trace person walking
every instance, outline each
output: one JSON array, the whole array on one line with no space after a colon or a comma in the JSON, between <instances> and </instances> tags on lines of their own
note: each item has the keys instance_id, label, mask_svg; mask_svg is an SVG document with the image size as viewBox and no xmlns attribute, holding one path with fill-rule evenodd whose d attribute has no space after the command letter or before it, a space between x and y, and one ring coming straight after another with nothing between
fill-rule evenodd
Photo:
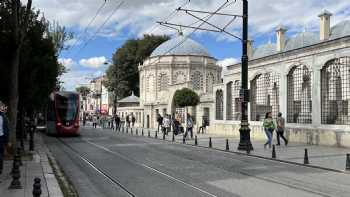
<instances>
[{"instance_id":1,"label":"person walking","mask_svg":"<svg viewBox=\"0 0 350 197\"><path fill-rule=\"evenodd\" d=\"M165 115L163 119L162 126L163 124L163 131L167 136L170 130L171 124L170 116L169 115Z\"/></svg>"},{"instance_id":2,"label":"person walking","mask_svg":"<svg viewBox=\"0 0 350 197\"><path fill-rule=\"evenodd\" d=\"M204 115L202 118L202 125L200 126L198 131L197 134L200 134L201 130L203 135L204 133L204 129L205 131L207 124L208 126L207 119Z\"/></svg>"},{"instance_id":3,"label":"person walking","mask_svg":"<svg viewBox=\"0 0 350 197\"><path fill-rule=\"evenodd\" d=\"M187 128L185 134L184 138L185 137L186 139L188 134L190 131L190 136L192 140L193 138L193 120L190 114L187 114L187 122L186 126Z\"/></svg>"},{"instance_id":4,"label":"person walking","mask_svg":"<svg viewBox=\"0 0 350 197\"><path fill-rule=\"evenodd\" d=\"M130 127L130 115L127 115L126 118L126 127Z\"/></svg>"},{"instance_id":5,"label":"person walking","mask_svg":"<svg viewBox=\"0 0 350 197\"><path fill-rule=\"evenodd\" d=\"M136 119L134 115L132 113L131 118L132 127L134 127L134 125L136 121Z\"/></svg>"},{"instance_id":6,"label":"person walking","mask_svg":"<svg viewBox=\"0 0 350 197\"><path fill-rule=\"evenodd\" d=\"M158 112L157 116L157 120L158 124L157 132L159 132L159 129L162 128L163 120L163 118Z\"/></svg>"},{"instance_id":7,"label":"person walking","mask_svg":"<svg viewBox=\"0 0 350 197\"><path fill-rule=\"evenodd\" d=\"M93 128L96 128L97 126L97 116L93 116Z\"/></svg>"},{"instance_id":8,"label":"person walking","mask_svg":"<svg viewBox=\"0 0 350 197\"><path fill-rule=\"evenodd\" d=\"M5 146L8 142L9 135L8 122L7 118L5 114L6 108L5 104L3 104L0 100L0 175L2 174L3 168L4 154L5 150Z\"/></svg>"},{"instance_id":9,"label":"person walking","mask_svg":"<svg viewBox=\"0 0 350 197\"><path fill-rule=\"evenodd\" d=\"M263 121L263 125L265 132L265 133L268 139L266 143L265 142L264 147L265 149L268 144L270 149L272 145L273 131L274 131L276 127L273 119L272 118L272 114L271 112L267 112L265 116L264 123Z\"/></svg>"},{"instance_id":10,"label":"person walking","mask_svg":"<svg viewBox=\"0 0 350 197\"><path fill-rule=\"evenodd\" d=\"M277 127L276 131L277 135L277 146L280 146L280 137L284 140L285 144L286 147L288 145L288 141L284 136L285 120L282 116L282 113L280 112L279 111L278 115L276 123L277 121Z\"/></svg>"},{"instance_id":11,"label":"person walking","mask_svg":"<svg viewBox=\"0 0 350 197\"><path fill-rule=\"evenodd\" d=\"M121 120L119 116L117 114L115 118L116 129L117 131L120 127L120 124Z\"/></svg>"}]
</instances>

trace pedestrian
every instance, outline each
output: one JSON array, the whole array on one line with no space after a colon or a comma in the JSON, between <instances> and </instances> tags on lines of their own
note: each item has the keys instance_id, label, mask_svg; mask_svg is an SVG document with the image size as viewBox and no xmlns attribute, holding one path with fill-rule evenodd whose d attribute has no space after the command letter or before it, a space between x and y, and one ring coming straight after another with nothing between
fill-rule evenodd
<instances>
[{"instance_id":1,"label":"pedestrian","mask_svg":"<svg viewBox=\"0 0 350 197\"><path fill-rule=\"evenodd\" d=\"M134 115L132 113L131 118L132 126L133 128L136 121L136 119Z\"/></svg>"},{"instance_id":2,"label":"pedestrian","mask_svg":"<svg viewBox=\"0 0 350 197\"><path fill-rule=\"evenodd\" d=\"M196 133L200 134L201 130L203 135L204 134L204 130L206 129L207 124L207 120L205 116L203 116L202 119L202 124L199 128L198 132Z\"/></svg>"},{"instance_id":3,"label":"pedestrian","mask_svg":"<svg viewBox=\"0 0 350 197\"><path fill-rule=\"evenodd\" d=\"M185 137L186 139L188 134L190 131L190 136L192 140L193 136L193 120L190 114L187 114L187 122L186 126L187 128L185 134L184 138Z\"/></svg>"},{"instance_id":4,"label":"pedestrian","mask_svg":"<svg viewBox=\"0 0 350 197\"><path fill-rule=\"evenodd\" d=\"M263 123L263 127L265 131L265 133L268 139L266 143L265 142L264 147L265 149L268 144L270 149L271 148L273 135L273 131L274 131L276 127L273 119L272 118L272 114L271 112L267 112L265 116L264 122Z\"/></svg>"},{"instance_id":5,"label":"pedestrian","mask_svg":"<svg viewBox=\"0 0 350 197\"><path fill-rule=\"evenodd\" d=\"M285 144L286 147L288 145L288 141L284 136L285 120L282 116L282 113L280 112L278 113L277 122L277 127L276 131L277 135L277 146L280 146L280 137L284 140Z\"/></svg>"},{"instance_id":6,"label":"pedestrian","mask_svg":"<svg viewBox=\"0 0 350 197\"><path fill-rule=\"evenodd\" d=\"M119 116L117 114L115 118L116 129L117 131L120 127L120 123L121 121Z\"/></svg>"},{"instance_id":7,"label":"pedestrian","mask_svg":"<svg viewBox=\"0 0 350 197\"><path fill-rule=\"evenodd\" d=\"M127 115L126 118L126 127L130 127L130 115Z\"/></svg>"},{"instance_id":8,"label":"pedestrian","mask_svg":"<svg viewBox=\"0 0 350 197\"><path fill-rule=\"evenodd\" d=\"M87 125L86 124L86 115L87 114L83 113L83 126Z\"/></svg>"},{"instance_id":9,"label":"pedestrian","mask_svg":"<svg viewBox=\"0 0 350 197\"><path fill-rule=\"evenodd\" d=\"M7 144L9 139L8 138L9 135L8 122L7 118L5 114L6 110L6 106L0 100L0 176L2 173L3 169L3 165L4 157L5 147Z\"/></svg>"},{"instance_id":10,"label":"pedestrian","mask_svg":"<svg viewBox=\"0 0 350 197\"><path fill-rule=\"evenodd\" d=\"M163 134L164 132L167 136L169 131L170 131L171 123L169 115L165 115L163 119L162 126L163 124Z\"/></svg>"},{"instance_id":11,"label":"pedestrian","mask_svg":"<svg viewBox=\"0 0 350 197\"><path fill-rule=\"evenodd\" d=\"M93 116L93 128L96 128L97 126L97 116Z\"/></svg>"},{"instance_id":12,"label":"pedestrian","mask_svg":"<svg viewBox=\"0 0 350 197\"><path fill-rule=\"evenodd\" d=\"M159 128L162 128L163 120L163 118L158 112L157 117L158 127L157 132L159 132Z\"/></svg>"}]
</instances>

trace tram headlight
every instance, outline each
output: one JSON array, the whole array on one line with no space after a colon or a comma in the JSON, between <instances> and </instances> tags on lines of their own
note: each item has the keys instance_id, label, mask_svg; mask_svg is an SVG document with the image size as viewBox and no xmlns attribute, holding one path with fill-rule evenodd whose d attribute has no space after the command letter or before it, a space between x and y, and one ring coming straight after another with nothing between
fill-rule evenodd
<instances>
[{"instance_id":1,"label":"tram headlight","mask_svg":"<svg viewBox=\"0 0 350 197\"><path fill-rule=\"evenodd\" d=\"M57 127L61 127L62 125L59 121L56 125Z\"/></svg>"}]
</instances>

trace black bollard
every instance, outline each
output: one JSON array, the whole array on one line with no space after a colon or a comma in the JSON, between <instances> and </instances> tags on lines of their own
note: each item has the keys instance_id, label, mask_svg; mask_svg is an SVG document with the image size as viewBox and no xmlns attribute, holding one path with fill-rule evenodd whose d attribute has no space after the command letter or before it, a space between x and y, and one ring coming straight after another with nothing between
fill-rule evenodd
<instances>
[{"instance_id":1,"label":"black bollard","mask_svg":"<svg viewBox=\"0 0 350 197\"><path fill-rule=\"evenodd\" d=\"M12 179L11 183L9 187L9 189L22 189L21 183L20 180L21 174L20 170L19 157L17 153L14 158L14 163L13 167L14 167L12 170Z\"/></svg>"},{"instance_id":2,"label":"black bollard","mask_svg":"<svg viewBox=\"0 0 350 197\"><path fill-rule=\"evenodd\" d=\"M212 140L210 136L209 139L209 148L212 148Z\"/></svg>"},{"instance_id":3,"label":"black bollard","mask_svg":"<svg viewBox=\"0 0 350 197\"><path fill-rule=\"evenodd\" d=\"M133 135L133 129L131 127L131 135Z\"/></svg>"},{"instance_id":4,"label":"black bollard","mask_svg":"<svg viewBox=\"0 0 350 197\"><path fill-rule=\"evenodd\" d=\"M40 197L42 193L41 186L41 179L36 177L34 180L33 188L32 195L33 193L33 197Z\"/></svg>"},{"instance_id":5,"label":"black bollard","mask_svg":"<svg viewBox=\"0 0 350 197\"><path fill-rule=\"evenodd\" d=\"M159 138L158 137L158 132L156 130L155 135L155 139Z\"/></svg>"},{"instance_id":6,"label":"black bollard","mask_svg":"<svg viewBox=\"0 0 350 197\"><path fill-rule=\"evenodd\" d=\"M128 127L126 127L126 132L128 135L129 130L128 132Z\"/></svg>"},{"instance_id":7,"label":"black bollard","mask_svg":"<svg viewBox=\"0 0 350 197\"><path fill-rule=\"evenodd\" d=\"M195 146L199 145L198 144L197 135L195 135Z\"/></svg>"},{"instance_id":8,"label":"black bollard","mask_svg":"<svg viewBox=\"0 0 350 197\"><path fill-rule=\"evenodd\" d=\"M144 131L142 127L141 134L143 137L144 135Z\"/></svg>"},{"instance_id":9,"label":"black bollard","mask_svg":"<svg viewBox=\"0 0 350 197\"><path fill-rule=\"evenodd\" d=\"M308 151L305 147L304 160L304 164L309 164L308 153Z\"/></svg>"},{"instance_id":10,"label":"black bollard","mask_svg":"<svg viewBox=\"0 0 350 197\"><path fill-rule=\"evenodd\" d=\"M122 133L124 133L124 127L120 127L122 128Z\"/></svg>"},{"instance_id":11,"label":"black bollard","mask_svg":"<svg viewBox=\"0 0 350 197\"><path fill-rule=\"evenodd\" d=\"M148 131L148 137L152 137L150 135L150 131Z\"/></svg>"},{"instance_id":12,"label":"black bollard","mask_svg":"<svg viewBox=\"0 0 350 197\"><path fill-rule=\"evenodd\" d=\"M272 150L272 158L275 159L276 159L276 154L275 145L273 145Z\"/></svg>"},{"instance_id":13,"label":"black bollard","mask_svg":"<svg viewBox=\"0 0 350 197\"><path fill-rule=\"evenodd\" d=\"M136 127L136 134L138 137L138 129Z\"/></svg>"},{"instance_id":14,"label":"black bollard","mask_svg":"<svg viewBox=\"0 0 350 197\"><path fill-rule=\"evenodd\" d=\"M183 137L183 141L182 139L184 145L186 143L186 139L184 135Z\"/></svg>"},{"instance_id":15,"label":"black bollard","mask_svg":"<svg viewBox=\"0 0 350 197\"><path fill-rule=\"evenodd\" d=\"M172 137L172 142L176 141L175 140L175 134L173 132Z\"/></svg>"},{"instance_id":16,"label":"black bollard","mask_svg":"<svg viewBox=\"0 0 350 197\"><path fill-rule=\"evenodd\" d=\"M165 135L166 135L164 131L163 133L163 140L165 140Z\"/></svg>"},{"instance_id":17,"label":"black bollard","mask_svg":"<svg viewBox=\"0 0 350 197\"><path fill-rule=\"evenodd\" d=\"M350 171L350 154L346 154L346 170L349 171Z\"/></svg>"},{"instance_id":18,"label":"black bollard","mask_svg":"<svg viewBox=\"0 0 350 197\"><path fill-rule=\"evenodd\" d=\"M224 150L229 151L229 142L227 138L226 141L226 149Z\"/></svg>"}]
</instances>

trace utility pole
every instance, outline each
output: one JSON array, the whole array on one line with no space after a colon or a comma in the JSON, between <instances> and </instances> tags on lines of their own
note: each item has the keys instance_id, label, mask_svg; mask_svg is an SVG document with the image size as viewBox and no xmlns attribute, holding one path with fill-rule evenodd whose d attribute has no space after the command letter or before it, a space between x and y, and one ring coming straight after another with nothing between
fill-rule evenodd
<instances>
[{"instance_id":1,"label":"utility pole","mask_svg":"<svg viewBox=\"0 0 350 197\"><path fill-rule=\"evenodd\" d=\"M248 79L248 57L247 53L248 35L248 0L241 0L243 1L242 28L242 47L241 70L241 88L240 92L241 106L241 126L239 130L240 134L240 141L239 143L238 150L244 150L248 152L253 151L253 147L250 140L250 130L248 120L248 104L249 100Z\"/></svg>"}]
</instances>

